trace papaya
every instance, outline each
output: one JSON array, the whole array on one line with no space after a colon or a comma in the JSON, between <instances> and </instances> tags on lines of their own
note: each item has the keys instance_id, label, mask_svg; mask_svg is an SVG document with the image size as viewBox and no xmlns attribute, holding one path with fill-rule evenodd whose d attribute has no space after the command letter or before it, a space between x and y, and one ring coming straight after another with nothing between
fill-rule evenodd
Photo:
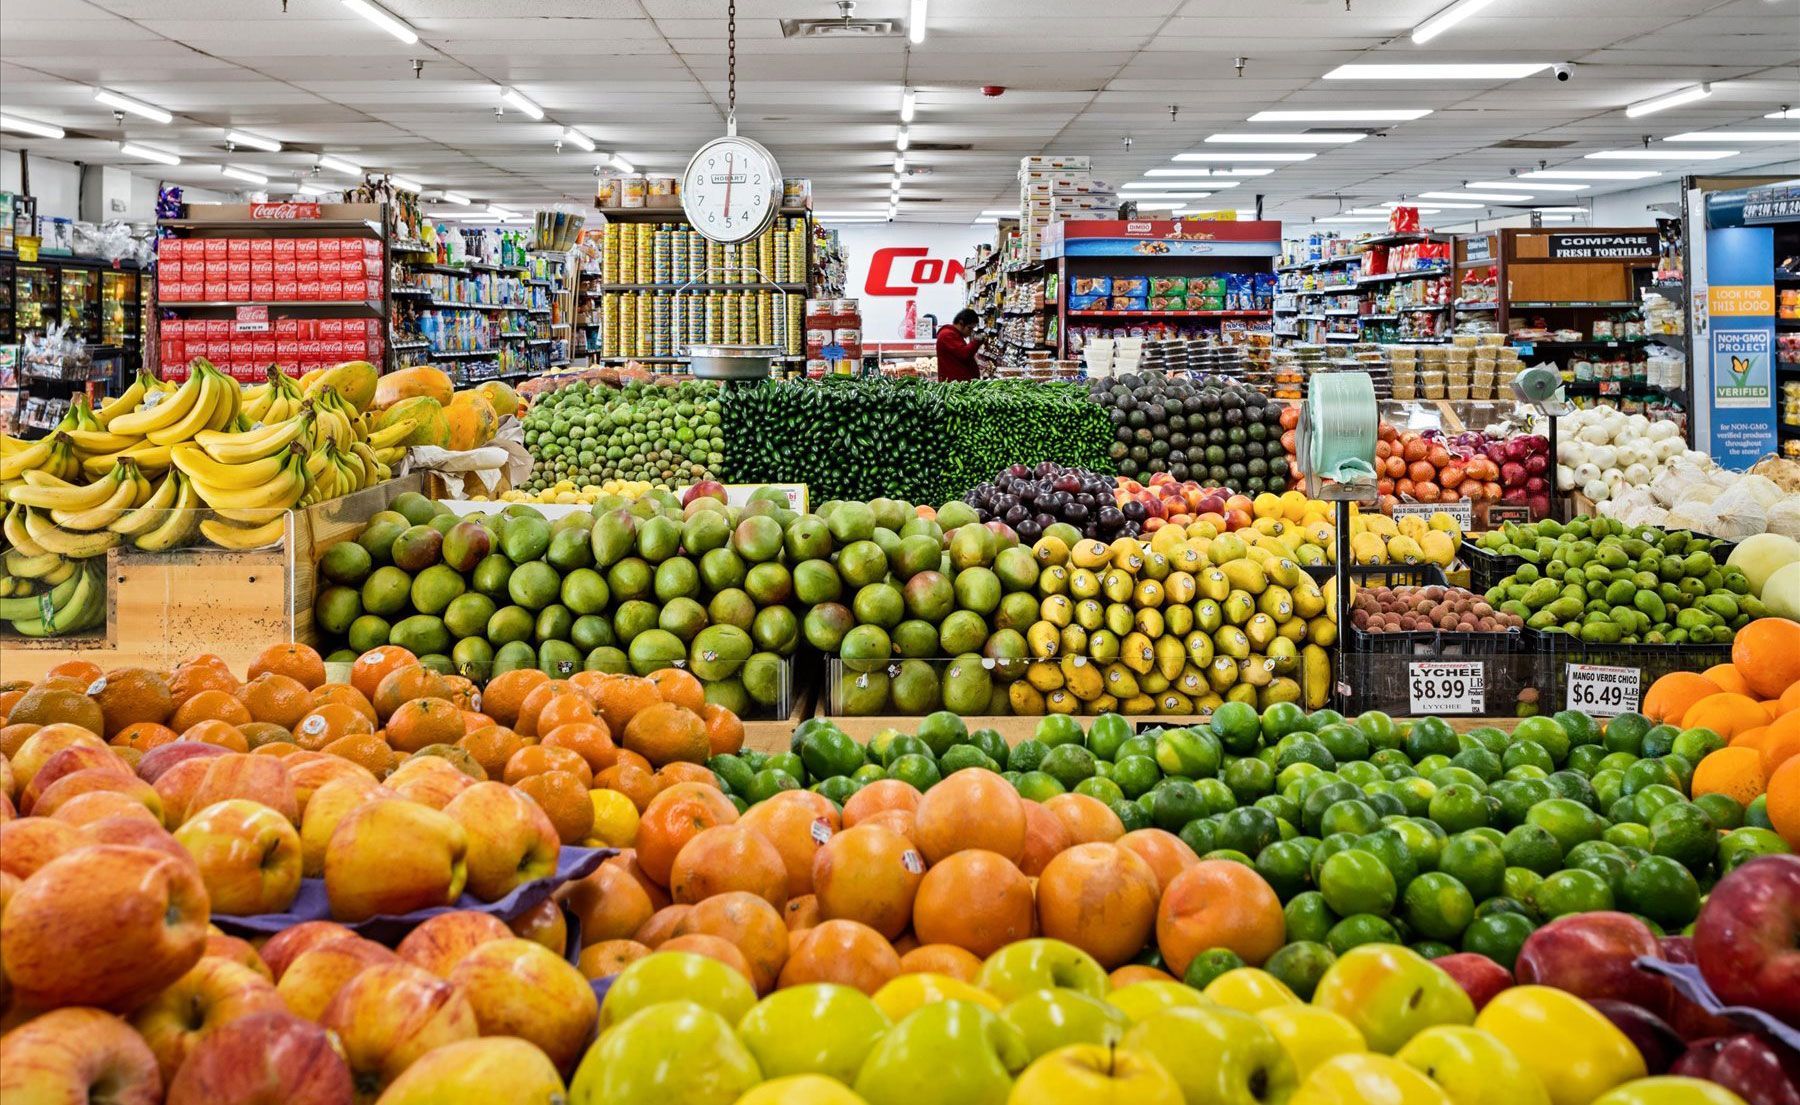
<instances>
[{"instance_id":1,"label":"papaya","mask_svg":"<svg viewBox=\"0 0 1800 1105\"><path fill-rule=\"evenodd\" d=\"M439 369L429 366L418 366L397 371L381 377L373 392L374 406L378 409L389 408L405 400L418 397L430 397L441 405L448 405L452 400L454 389L449 377Z\"/></svg>"},{"instance_id":2,"label":"papaya","mask_svg":"<svg viewBox=\"0 0 1800 1105\"><path fill-rule=\"evenodd\" d=\"M435 398L420 396L401 400L376 415L370 431L379 431L402 421L411 420L414 424L413 432L401 443L407 446L429 445L444 448L449 448L450 431L443 407Z\"/></svg>"},{"instance_id":3,"label":"papaya","mask_svg":"<svg viewBox=\"0 0 1800 1105\"><path fill-rule=\"evenodd\" d=\"M322 388L330 387L360 412L368 410L377 393L378 369L368 361L354 360L335 365L315 374L310 373L301 385L303 394L312 399Z\"/></svg>"},{"instance_id":4,"label":"papaya","mask_svg":"<svg viewBox=\"0 0 1800 1105\"><path fill-rule=\"evenodd\" d=\"M443 409L449 433L449 450L464 451L476 448L491 440L498 426L498 416L486 397L477 391L465 391L456 394L448 406Z\"/></svg>"},{"instance_id":5,"label":"papaya","mask_svg":"<svg viewBox=\"0 0 1800 1105\"><path fill-rule=\"evenodd\" d=\"M503 381L497 380L489 380L479 384L472 390L484 396L489 402L498 418L516 417L522 414L522 404L516 391Z\"/></svg>"}]
</instances>

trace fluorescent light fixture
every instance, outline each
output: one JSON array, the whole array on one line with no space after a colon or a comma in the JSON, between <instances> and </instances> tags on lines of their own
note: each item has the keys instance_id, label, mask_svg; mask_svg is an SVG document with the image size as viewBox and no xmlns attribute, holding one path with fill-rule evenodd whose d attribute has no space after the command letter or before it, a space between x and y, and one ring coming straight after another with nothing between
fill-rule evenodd
<instances>
[{"instance_id":1,"label":"fluorescent light fixture","mask_svg":"<svg viewBox=\"0 0 1800 1105\"><path fill-rule=\"evenodd\" d=\"M924 43L926 35L927 0L911 0L908 21L908 39L911 44L916 45Z\"/></svg>"},{"instance_id":2,"label":"fluorescent light fixture","mask_svg":"<svg viewBox=\"0 0 1800 1105\"><path fill-rule=\"evenodd\" d=\"M1709 97L1712 93L1712 84L1703 82L1659 96L1636 102L1624 108L1626 116L1632 118L1640 117L1666 110Z\"/></svg>"},{"instance_id":3,"label":"fluorescent light fixture","mask_svg":"<svg viewBox=\"0 0 1800 1105\"><path fill-rule=\"evenodd\" d=\"M338 157L322 153L318 158L317 163L319 167L345 175L362 176L363 170L361 166Z\"/></svg>"},{"instance_id":4,"label":"fluorescent light fixture","mask_svg":"<svg viewBox=\"0 0 1800 1105\"><path fill-rule=\"evenodd\" d=\"M987 209L980 213L984 217L1017 219L1021 213L1016 209Z\"/></svg>"},{"instance_id":5,"label":"fluorescent light fixture","mask_svg":"<svg viewBox=\"0 0 1800 1105\"><path fill-rule=\"evenodd\" d=\"M1207 144L1335 145L1352 143L1367 137L1366 133L1356 132L1298 132L1285 133L1213 134L1204 139Z\"/></svg>"},{"instance_id":6,"label":"fluorescent light fixture","mask_svg":"<svg viewBox=\"0 0 1800 1105\"><path fill-rule=\"evenodd\" d=\"M903 152L907 150L910 144L909 127L902 126L898 130L896 136L896 147L897 151Z\"/></svg>"},{"instance_id":7,"label":"fluorescent light fixture","mask_svg":"<svg viewBox=\"0 0 1800 1105\"><path fill-rule=\"evenodd\" d=\"M61 127L7 114L0 113L0 129L51 139L62 139L66 132Z\"/></svg>"},{"instance_id":8,"label":"fluorescent light fixture","mask_svg":"<svg viewBox=\"0 0 1800 1105\"><path fill-rule=\"evenodd\" d=\"M1494 0L1458 0L1449 6L1423 21L1413 29L1411 37L1414 44L1423 44L1442 34L1489 5Z\"/></svg>"},{"instance_id":9,"label":"fluorescent light fixture","mask_svg":"<svg viewBox=\"0 0 1800 1105\"><path fill-rule=\"evenodd\" d=\"M880 212L874 211L851 212L847 211L830 211L828 212L814 212L815 219L837 220L854 219L867 219L882 218Z\"/></svg>"},{"instance_id":10,"label":"fluorescent light fixture","mask_svg":"<svg viewBox=\"0 0 1800 1105\"><path fill-rule=\"evenodd\" d=\"M1282 110L1259 111L1246 120L1251 123L1300 122L1391 122L1416 120L1432 113L1432 109L1348 109Z\"/></svg>"},{"instance_id":11,"label":"fluorescent light fixture","mask_svg":"<svg viewBox=\"0 0 1800 1105\"><path fill-rule=\"evenodd\" d=\"M1468 181L1465 186L1498 189L1513 189L1537 191L1570 192L1586 190L1589 185L1548 183L1541 181L1534 181L1526 184L1515 180L1493 180L1489 181Z\"/></svg>"},{"instance_id":12,"label":"fluorescent light fixture","mask_svg":"<svg viewBox=\"0 0 1800 1105\"><path fill-rule=\"evenodd\" d=\"M1190 152L1175 155L1173 160L1179 162L1298 162L1312 159L1318 155L1311 152L1236 152L1226 153Z\"/></svg>"},{"instance_id":13,"label":"fluorescent light fixture","mask_svg":"<svg viewBox=\"0 0 1800 1105\"><path fill-rule=\"evenodd\" d=\"M1136 204L1140 211L1173 211L1186 207L1188 201L1183 200L1174 202L1153 201L1149 202L1140 202Z\"/></svg>"},{"instance_id":14,"label":"fluorescent light fixture","mask_svg":"<svg viewBox=\"0 0 1800 1105\"><path fill-rule=\"evenodd\" d=\"M170 152L123 141L118 148L123 156L170 166L180 165L182 158Z\"/></svg>"},{"instance_id":15,"label":"fluorescent light fixture","mask_svg":"<svg viewBox=\"0 0 1800 1105\"><path fill-rule=\"evenodd\" d=\"M1577 206L1540 206L1531 209L1541 213L1576 214L1588 214L1588 208Z\"/></svg>"},{"instance_id":16,"label":"fluorescent light fixture","mask_svg":"<svg viewBox=\"0 0 1800 1105\"><path fill-rule=\"evenodd\" d=\"M916 109L916 92L908 88L903 88L900 101L899 114L902 123L909 123L913 120Z\"/></svg>"},{"instance_id":17,"label":"fluorescent light fixture","mask_svg":"<svg viewBox=\"0 0 1800 1105\"><path fill-rule=\"evenodd\" d=\"M343 5L363 18L379 27L400 41L409 45L418 42L419 36L415 30L407 24L370 0L342 0Z\"/></svg>"},{"instance_id":18,"label":"fluorescent light fixture","mask_svg":"<svg viewBox=\"0 0 1800 1105\"><path fill-rule=\"evenodd\" d=\"M1378 215L1386 218L1390 213L1391 209L1384 207L1372 208L1354 208L1346 213L1354 215ZM1413 208L1420 214L1434 214L1441 213L1441 209L1436 206L1417 206Z\"/></svg>"},{"instance_id":19,"label":"fluorescent light fixture","mask_svg":"<svg viewBox=\"0 0 1800 1105\"><path fill-rule=\"evenodd\" d=\"M501 100L510 105L533 120L542 120L545 114L543 109L521 93L518 89L508 86L498 86L498 93Z\"/></svg>"},{"instance_id":20,"label":"fluorescent light fixture","mask_svg":"<svg viewBox=\"0 0 1800 1105\"><path fill-rule=\"evenodd\" d=\"M1129 182L1119 186L1121 190L1179 191L1196 189L1209 191L1227 184L1235 184L1240 182L1231 182L1201 179L1197 180L1150 180Z\"/></svg>"},{"instance_id":21,"label":"fluorescent light fixture","mask_svg":"<svg viewBox=\"0 0 1800 1105\"><path fill-rule=\"evenodd\" d=\"M1487 204L1450 202L1431 200L1431 205L1434 209L1453 210L1486 210ZM1385 208L1406 207L1420 207L1419 201L1389 201L1379 205Z\"/></svg>"},{"instance_id":22,"label":"fluorescent light fixture","mask_svg":"<svg viewBox=\"0 0 1800 1105\"><path fill-rule=\"evenodd\" d=\"M252 183L266 185L270 178L264 174L251 169L227 164L220 167L221 173L225 176Z\"/></svg>"},{"instance_id":23,"label":"fluorescent light fixture","mask_svg":"<svg viewBox=\"0 0 1800 1105\"><path fill-rule=\"evenodd\" d=\"M1389 222L1388 216L1337 215L1315 218L1314 222L1320 223L1385 224Z\"/></svg>"},{"instance_id":24,"label":"fluorescent light fixture","mask_svg":"<svg viewBox=\"0 0 1800 1105\"><path fill-rule=\"evenodd\" d=\"M297 185L296 190L298 194L317 197L333 193L337 190L306 182L302 182Z\"/></svg>"},{"instance_id":25,"label":"fluorescent light fixture","mask_svg":"<svg viewBox=\"0 0 1800 1105\"><path fill-rule=\"evenodd\" d=\"M486 210L486 213L496 218L505 219L520 218L519 213L504 208L497 205L489 204Z\"/></svg>"},{"instance_id":26,"label":"fluorescent light fixture","mask_svg":"<svg viewBox=\"0 0 1800 1105\"><path fill-rule=\"evenodd\" d=\"M1595 160L1645 160L1649 161L1692 160L1715 160L1739 155L1740 151L1716 149L1676 149L1670 150L1648 149L1621 149L1601 151L1584 155L1584 159Z\"/></svg>"},{"instance_id":27,"label":"fluorescent light fixture","mask_svg":"<svg viewBox=\"0 0 1800 1105\"><path fill-rule=\"evenodd\" d=\"M149 119L160 124L169 124L173 119L172 113L158 106L102 88L97 88L94 93L94 99L115 109Z\"/></svg>"},{"instance_id":28,"label":"fluorescent light fixture","mask_svg":"<svg viewBox=\"0 0 1800 1105\"><path fill-rule=\"evenodd\" d=\"M627 174L632 174L636 172L634 166L623 155L615 153L610 158L612 165L621 172Z\"/></svg>"},{"instance_id":29,"label":"fluorescent light fixture","mask_svg":"<svg viewBox=\"0 0 1800 1105\"><path fill-rule=\"evenodd\" d=\"M1526 77L1550 67L1551 63L1543 62L1453 64L1455 63L1346 64L1324 74L1323 80L1508 80Z\"/></svg>"},{"instance_id":30,"label":"fluorescent light fixture","mask_svg":"<svg viewBox=\"0 0 1800 1105\"><path fill-rule=\"evenodd\" d=\"M1539 221L1543 223L1568 223L1573 221L1573 217L1566 215L1544 215L1540 217Z\"/></svg>"},{"instance_id":31,"label":"fluorescent light fixture","mask_svg":"<svg viewBox=\"0 0 1800 1105\"><path fill-rule=\"evenodd\" d=\"M905 173L906 161L904 154L897 152L894 157L893 164L893 169L896 174Z\"/></svg>"},{"instance_id":32,"label":"fluorescent light fixture","mask_svg":"<svg viewBox=\"0 0 1800 1105\"><path fill-rule=\"evenodd\" d=\"M442 194L441 199L446 202L460 206L469 206L472 201L468 196L457 192L445 190Z\"/></svg>"},{"instance_id":33,"label":"fluorescent light fixture","mask_svg":"<svg viewBox=\"0 0 1800 1105\"><path fill-rule=\"evenodd\" d=\"M980 216L972 221L972 225L984 225L997 224L999 218L988 216Z\"/></svg>"},{"instance_id":34,"label":"fluorescent light fixture","mask_svg":"<svg viewBox=\"0 0 1800 1105\"><path fill-rule=\"evenodd\" d=\"M1768 119L1800 119L1800 108L1794 108L1788 107L1762 116Z\"/></svg>"},{"instance_id":35,"label":"fluorescent light fixture","mask_svg":"<svg viewBox=\"0 0 1800 1105\"><path fill-rule=\"evenodd\" d=\"M283 147L281 142L257 135L239 131L228 131L225 137L229 144L265 152L280 152Z\"/></svg>"},{"instance_id":36,"label":"fluorescent light fixture","mask_svg":"<svg viewBox=\"0 0 1800 1105\"><path fill-rule=\"evenodd\" d=\"M1800 144L1800 130L1744 131L1690 132L1667 136L1663 141L1668 142L1790 142Z\"/></svg>"},{"instance_id":37,"label":"fluorescent light fixture","mask_svg":"<svg viewBox=\"0 0 1800 1105\"><path fill-rule=\"evenodd\" d=\"M1520 174L1522 179L1538 180L1542 179L1555 180L1635 180L1652 178L1662 174L1652 170L1540 170Z\"/></svg>"},{"instance_id":38,"label":"fluorescent light fixture","mask_svg":"<svg viewBox=\"0 0 1800 1105\"><path fill-rule=\"evenodd\" d=\"M423 184L404 177L390 174L388 180L395 188L415 193L420 193L425 189Z\"/></svg>"},{"instance_id":39,"label":"fluorescent light fixture","mask_svg":"<svg viewBox=\"0 0 1800 1105\"><path fill-rule=\"evenodd\" d=\"M1172 168L1159 168L1147 170L1144 175L1148 177L1206 177L1210 178L1242 176L1247 177L1256 177L1270 175L1275 169L1264 167L1256 168L1226 168L1204 169Z\"/></svg>"},{"instance_id":40,"label":"fluorescent light fixture","mask_svg":"<svg viewBox=\"0 0 1800 1105\"><path fill-rule=\"evenodd\" d=\"M572 127L567 127L563 132L562 136L563 140L585 152L590 153L596 151L596 145L592 139L580 131Z\"/></svg>"},{"instance_id":41,"label":"fluorescent light fixture","mask_svg":"<svg viewBox=\"0 0 1800 1105\"><path fill-rule=\"evenodd\" d=\"M1418 193L1420 198L1429 199L1507 201L1529 200L1534 197L1528 194L1472 192L1430 191Z\"/></svg>"}]
</instances>

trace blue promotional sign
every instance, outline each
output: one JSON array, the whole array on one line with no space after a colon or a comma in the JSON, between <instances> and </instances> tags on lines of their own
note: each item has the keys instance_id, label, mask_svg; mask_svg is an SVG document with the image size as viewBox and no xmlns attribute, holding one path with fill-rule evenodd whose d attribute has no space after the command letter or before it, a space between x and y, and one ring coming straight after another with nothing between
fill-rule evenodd
<instances>
[{"instance_id":1,"label":"blue promotional sign","mask_svg":"<svg viewBox=\"0 0 1800 1105\"><path fill-rule=\"evenodd\" d=\"M1719 465L1742 471L1778 447L1774 403L1775 297L1773 282L1773 230L1761 227L1711 229L1706 233L1707 303L1710 322L1709 340L1700 352L1706 356L1697 366L1698 385L1707 389L1711 407L1709 451Z\"/></svg>"}]
</instances>

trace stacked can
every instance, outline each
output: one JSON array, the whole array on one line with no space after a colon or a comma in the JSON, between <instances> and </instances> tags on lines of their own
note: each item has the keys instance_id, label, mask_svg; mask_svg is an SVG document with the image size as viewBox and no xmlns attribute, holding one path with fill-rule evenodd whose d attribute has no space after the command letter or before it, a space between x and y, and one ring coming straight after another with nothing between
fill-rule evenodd
<instances>
[{"instance_id":1,"label":"stacked can","mask_svg":"<svg viewBox=\"0 0 1800 1105\"><path fill-rule=\"evenodd\" d=\"M706 298L704 334L706 342L712 344L724 342L724 318L725 314L724 293L715 291L707 294Z\"/></svg>"},{"instance_id":2,"label":"stacked can","mask_svg":"<svg viewBox=\"0 0 1800 1105\"><path fill-rule=\"evenodd\" d=\"M789 241L787 270L784 283L806 283L807 233L807 225L804 219L792 219L787 235Z\"/></svg>"},{"instance_id":3,"label":"stacked can","mask_svg":"<svg viewBox=\"0 0 1800 1105\"><path fill-rule=\"evenodd\" d=\"M675 284L685 284L691 280L690 252L687 239L693 232L678 228L670 231L671 279Z\"/></svg>"},{"instance_id":4,"label":"stacked can","mask_svg":"<svg viewBox=\"0 0 1800 1105\"><path fill-rule=\"evenodd\" d=\"M601 301L601 353L603 357L618 357L620 353L619 335L620 317L620 297L616 294L605 294Z\"/></svg>"},{"instance_id":5,"label":"stacked can","mask_svg":"<svg viewBox=\"0 0 1800 1105\"><path fill-rule=\"evenodd\" d=\"M707 252L707 283L712 284L729 282L725 274L726 262L726 253L725 246L721 243L708 240L706 248Z\"/></svg>"},{"instance_id":6,"label":"stacked can","mask_svg":"<svg viewBox=\"0 0 1800 1105\"><path fill-rule=\"evenodd\" d=\"M671 282L673 269L671 252L673 233L668 228L658 227L653 234L652 245L652 283L665 284Z\"/></svg>"},{"instance_id":7,"label":"stacked can","mask_svg":"<svg viewBox=\"0 0 1800 1105\"><path fill-rule=\"evenodd\" d=\"M671 312L672 302L669 293L661 291L652 294L652 339L650 356L666 357L671 355Z\"/></svg>"},{"instance_id":8,"label":"stacked can","mask_svg":"<svg viewBox=\"0 0 1800 1105\"><path fill-rule=\"evenodd\" d=\"M623 226L621 230L618 252L618 263L615 270L608 280L610 284L630 283L636 281L638 240L635 226Z\"/></svg>"},{"instance_id":9,"label":"stacked can","mask_svg":"<svg viewBox=\"0 0 1800 1105\"><path fill-rule=\"evenodd\" d=\"M707 297L705 293L691 292L685 295L684 313L683 344L699 344L704 342L707 329Z\"/></svg>"},{"instance_id":10,"label":"stacked can","mask_svg":"<svg viewBox=\"0 0 1800 1105\"><path fill-rule=\"evenodd\" d=\"M609 222L604 231L602 262L602 283L613 284L620 282L621 246L621 224Z\"/></svg>"},{"instance_id":11,"label":"stacked can","mask_svg":"<svg viewBox=\"0 0 1800 1105\"><path fill-rule=\"evenodd\" d=\"M804 351L805 298L803 294L794 293L786 296L787 309L786 318L786 350L789 355L801 355Z\"/></svg>"}]
</instances>

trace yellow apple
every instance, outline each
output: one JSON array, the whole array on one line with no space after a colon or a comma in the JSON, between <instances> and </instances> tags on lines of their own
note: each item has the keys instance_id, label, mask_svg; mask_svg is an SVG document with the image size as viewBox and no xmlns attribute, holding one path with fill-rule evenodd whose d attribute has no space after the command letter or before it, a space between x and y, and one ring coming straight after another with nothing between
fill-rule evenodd
<instances>
[{"instance_id":1,"label":"yellow apple","mask_svg":"<svg viewBox=\"0 0 1800 1105\"><path fill-rule=\"evenodd\" d=\"M398 961L393 953L381 945L360 937L352 936L324 942L303 952L291 961L278 977L277 991L290 1011L309 1020L319 1021L330 1003L340 990L365 970Z\"/></svg>"},{"instance_id":2,"label":"yellow apple","mask_svg":"<svg viewBox=\"0 0 1800 1105\"><path fill-rule=\"evenodd\" d=\"M437 810L401 799L380 799L360 806L347 816L332 834L325 857L324 882L333 918L354 922L378 915L398 915L425 908L453 904L462 893L466 879L465 854L468 840L461 826Z\"/></svg>"},{"instance_id":3,"label":"yellow apple","mask_svg":"<svg viewBox=\"0 0 1800 1105\"><path fill-rule=\"evenodd\" d=\"M1008 1105L1183 1105L1183 1091L1166 1069L1145 1053L1090 1044L1078 1044L1057 1049L1040 1057L1019 1076L1008 1098Z\"/></svg>"},{"instance_id":4,"label":"yellow apple","mask_svg":"<svg viewBox=\"0 0 1800 1105\"><path fill-rule=\"evenodd\" d=\"M156 1057L165 1084L173 1077L203 1035L220 1025L257 1012L284 1011L283 1001L270 981L244 965L217 957L203 957L192 969L135 1011L130 1020Z\"/></svg>"},{"instance_id":5,"label":"yellow apple","mask_svg":"<svg viewBox=\"0 0 1800 1105\"><path fill-rule=\"evenodd\" d=\"M462 826L467 836L468 891L483 901L496 901L521 884L554 875L561 844L555 827L532 797L501 782L476 782L454 796L442 812Z\"/></svg>"},{"instance_id":6,"label":"yellow apple","mask_svg":"<svg viewBox=\"0 0 1800 1105\"><path fill-rule=\"evenodd\" d=\"M317 878L323 876L325 855L332 833L350 812L369 801L381 798L398 798L398 794L374 781L360 776L344 776L324 783L312 792L300 824L300 831L303 873L306 877Z\"/></svg>"},{"instance_id":7,"label":"yellow apple","mask_svg":"<svg viewBox=\"0 0 1800 1105\"><path fill-rule=\"evenodd\" d=\"M212 759L199 785L189 799L189 812L203 810L213 803L230 799L246 799L258 802L274 810L292 825L298 822L297 800L293 784L281 759L272 756L243 753L230 753Z\"/></svg>"},{"instance_id":8,"label":"yellow apple","mask_svg":"<svg viewBox=\"0 0 1800 1105\"><path fill-rule=\"evenodd\" d=\"M569 1069L580 1056L595 1027L600 1007L588 980L569 962L535 942L514 937L481 944L462 958L450 972L448 980L462 990L474 1008L483 1036L507 1035L521 1037L540 1048L559 1069Z\"/></svg>"},{"instance_id":9,"label":"yellow apple","mask_svg":"<svg viewBox=\"0 0 1800 1105\"><path fill-rule=\"evenodd\" d=\"M470 910L459 910L430 917L412 930L395 949L399 957L440 977L448 977L452 968L479 945L492 941L510 939L515 935L508 926L495 917Z\"/></svg>"},{"instance_id":10,"label":"yellow apple","mask_svg":"<svg viewBox=\"0 0 1800 1105\"><path fill-rule=\"evenodd\" d=\"M472 1006L459 988L409 963L393 962L367 968L345 985L326 1009L320 1023L339 1036L360 1097L376 1095L418 1059L437 1047L478 1036L478 1024Z\"/></svg>"},{"instance_id":11,"label":"yellow apple","mask_svg":"<svg viewBox=\"0 0 1800 1105\"><path fill-rule=\"evenodd\" d=\"M39 1016L0 1038L0 1100L30 1104L110 1100L121 1105L152 1105L160 1099L161 1083L155 1057L139 1035L120 1019L91 1008L62 1008Z\"/></svg>"},{"instance_id":12,"label":"yellow apple","mask_svg":"<svg viewBox=\"0 0 1800 1105\"><path fill-rule=\"evenodd\" d=\"M175 832L176 840L192 854L201 872L214 913L241 916L283 912L293 903L301 883L300 839L291 822L271 807L244 798L216 802L197 811Z\"/></svg>"},{"instance_id":13,"label":"yellow apple","mask_svg":"<svg viewBox=\"0 0 1800 1105\"><path fill-rule=\"evenodd\" d=\"M498 1036L449 1043L429 1052L402 1072L381 1095L380 1105L561 1105L566 1090L560 1076L541 1051L520 1039Z\"/></svg>"}]
</instances>

